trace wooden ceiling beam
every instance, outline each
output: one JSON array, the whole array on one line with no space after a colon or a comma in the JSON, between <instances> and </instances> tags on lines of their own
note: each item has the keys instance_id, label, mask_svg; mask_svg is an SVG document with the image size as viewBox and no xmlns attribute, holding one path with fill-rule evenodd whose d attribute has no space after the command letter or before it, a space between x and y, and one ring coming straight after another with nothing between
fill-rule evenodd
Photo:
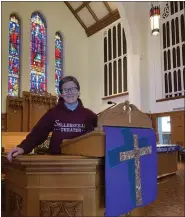
<instances>
[{"instance_id":1,"label":"wooden ceiling beam","mask_svg":"<svg viewBox=\"0 0 185 217\"><path fill-rule=\"evenodd\" d=\"M112 10L108 2L104 2L104 4L109 12L109 14L101 19L98 19L98 18L92 9L89 4L91 2L83 2L83 4L79 6L76 10L73 9L69 2L65 1L65 3L69 9L81 25L84 28L87 35L89 37L99 31L111 24L120 18L120 15L118 10ZM86 7L96 21L97 22L89 27L86 27L86 26L80 18L77 13L84 8L85 7Z\"/></svg>"},{"instance_id":2,"label":"wooden ceiling beam","mask_svg":"<svg viewBox=\"0 0 185 217\"><path fill-rule=\"evenodd\" d=\"M87 6L86 6L88 10L96 21L97 22L100 20L98 18L92 9L88 4Z\"/></svg>"},{"instance_id":3,"label":"wooden ceiling beam","mask_svg":"<svg viewBox=\"0 0 185 217\"><path fill-rule=\"evenodd\" d=\"M70 4L66 1L65 2L65 3L69 9L75 17L85 30L87 30L87 27L86 26L77 14L76 12L75 14L75 11Z\"/></svg>"},{"instance_id":4,"label":"wooden ceiling beam","mask_svg":"<svg viewBox=\"0 0 185 217\"><path fill-rule=\"evenodd\" d=\"M112 23L119 19L120 17L119 11L117 9L115 10L111 13L109 14L105 17L99 20L98 22L87 28L86 33L88 37L89 37L97 32L101 30Z\"/></svg>"},{"instance_id":5,"label":"wooden ceiling beam","mask_svg":"<svg viewBox=\"0 0 185 217\"><path fill-rule=\"evenodd\" d=\"M89 4L91 1L86 1L88 2L83 2L82 5L80 5L76 10L75 8L74 12L77 13Z\"/></svg>"},{"instance_id":6,"label":"wooden ceiling beam","mask_svg":"<svg viewBox=\"0 0 185 217\"><path fill-rule=\"evenodd\" d=\"M113 11L108 3L108 2L105 1L103 2L107 9L108 9L109 13L113 13Z\"/></svg>"}]
</instances>

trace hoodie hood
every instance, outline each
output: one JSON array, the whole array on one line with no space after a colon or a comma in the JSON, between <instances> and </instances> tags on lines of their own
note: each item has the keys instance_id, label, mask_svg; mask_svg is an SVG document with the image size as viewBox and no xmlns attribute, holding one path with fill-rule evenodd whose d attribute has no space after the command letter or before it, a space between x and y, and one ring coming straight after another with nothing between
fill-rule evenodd
<instances>
[{"instance_id":1,"label":"hoodie hood","mask_svg":"<svg viewBox=\"0 0 185 217\"><path fill-rule=\"evenodd\" d=\"M63 110L68 111L72 112L70 111L72 110L70 110L66 107L64 102L65 102L63 98L61 96L58 101L58 103L56 107ZM82 101L79 99L78 100L78 105L76 109L74 111L78 110L82 108L84 108Z\"/></svg>"}]
</instances>

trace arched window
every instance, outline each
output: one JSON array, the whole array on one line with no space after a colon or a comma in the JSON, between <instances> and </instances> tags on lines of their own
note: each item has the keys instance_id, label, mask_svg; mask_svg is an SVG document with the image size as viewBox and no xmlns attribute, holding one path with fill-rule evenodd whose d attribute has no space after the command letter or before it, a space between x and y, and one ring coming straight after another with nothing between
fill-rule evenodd
<instances>
[{"instance_id":1,"label":"arched window","mask_svg":"<svg viewBox=\"0 0 185 217\"><path fill-rule=\"evenodd\" d=\"M163 63L162 72L163 70L164 96L165 98L169 98L183 96L185 91L184 81L185 79L184 75L185 65L185 27L184 16L185 4L179 1L179 2L172 1L170 2L164 2L161 6L162 10L161 23L161 39L162 45L161 49L162 53Z\"/></svg>"},{"instance_id":2,"label":"arched window","mask_svg":"<svg viewBox=\"0 0 185 217\"><path fill-rule=\"evenodd\" d=\"M40 94L47 90L47 84L46 67L47 47L47 42L46 23L42 15L38 12L34 12L31 17L31 64L30 62L31 67L30 78L30 91L39 93Z\"/></svg>"},{"instance_id":3,"label":"arched window","mask_svg":"<svg viewBox=\"0 0 185 217\"><path fill-rule=\"evenodd\" d=\"M59 82L62 76L63 70L63 43L61 34L58 32L56 32L55 37L55 92L59 95L60 95L59 90Z\"/></svg>"},{"instance_id":4,"label":"arched window","mask_svg":"<svg viewBox=\"0 0 185 217\"><path fill-rule=\"evenodd\" d=\"M127 45L125 33L122 23L118 21L115 23L104 32L104 96L111 96L116 94L123 93L128 91L127 84Z\"/></svg>"},{"instance_id":5,"label":"arched window","mask_svg":"<svg viewBox=\"0 0 185 217\"><path fill-rule=\"evenodd\" d=\"M20 21L17 15L12 14L11 16L10 14L9 25L9 57L8 76L8 95L11 96L18 96L20 91Z\"/></svg>"}]
</instances>

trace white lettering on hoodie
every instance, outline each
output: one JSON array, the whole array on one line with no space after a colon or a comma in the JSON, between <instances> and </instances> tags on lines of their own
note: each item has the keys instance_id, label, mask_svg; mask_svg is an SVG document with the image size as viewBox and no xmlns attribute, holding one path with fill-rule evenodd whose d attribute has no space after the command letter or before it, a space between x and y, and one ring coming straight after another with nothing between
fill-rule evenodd
<instances>
[{"instance_id":1,"label":"white lettering on hoodie","mask_svg":"<svg viewBox=\"0 0 185 217\"><path fill-rule=\"evenodd\" d=\"M85 130L85 124L78 124L66 123L62 123L58 121L60 120L55 120L54 129L54 131L67 132L79 132L77 133L81 132L84 132Z\"/></svg>"}]
</instances>

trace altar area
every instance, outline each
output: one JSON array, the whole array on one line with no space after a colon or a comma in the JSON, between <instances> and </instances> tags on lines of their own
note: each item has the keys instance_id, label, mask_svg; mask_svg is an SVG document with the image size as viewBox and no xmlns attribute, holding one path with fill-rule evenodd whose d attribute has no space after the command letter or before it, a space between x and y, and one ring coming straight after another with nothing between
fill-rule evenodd
<instances>
[{"instance_id":1,"label":"altar area","mask_svg":"<svg viewBox=\"0 0 185 217\"><path fill-rule=\"evenodd\" d=\"M114 126L119 126L152 128L151 120L143 113L132 107L132 116L131 123L128 111L120 112L126 104L121 104L103 113L99 116L97 129L80 137L70 140L64 141L61 146L62 156L42 155L31 154L16 157L13 161L13 163L9 163L6 159L6 154L2 158L3 168L6 174L5 191L5 213L9 216L97 216L105 216L105 163L104 159L105 155L105 133L102 128L103 125ZM171 173L177 172L176 164L177 150L171 151L159 149L163 147L158 145L158 177ZM133 210L128 214L131 216L145 216L145 207L140 207ZM123 201L126 199L123 194Z\"/></svg>"}]
</instances>

